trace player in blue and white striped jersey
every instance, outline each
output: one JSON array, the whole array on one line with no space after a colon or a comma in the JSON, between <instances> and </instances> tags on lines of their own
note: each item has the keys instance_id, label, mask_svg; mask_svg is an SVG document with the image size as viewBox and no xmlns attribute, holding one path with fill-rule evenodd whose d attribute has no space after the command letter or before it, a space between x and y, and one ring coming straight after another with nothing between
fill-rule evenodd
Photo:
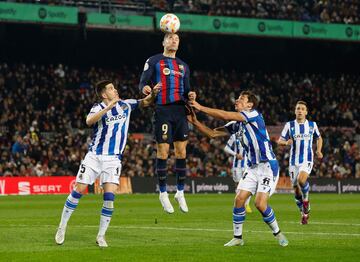
<instances>
[{"instance_id":1,"label":"player in blue and white striped jersey","mask_svg":"<svg viewBox=\"0 0 360 262\"><path fill-rule=\"evenodd\" d=\"M73 212L76 208L83 193L87 188L87 186L93 184L98 177L100 181L100 184L104 190L103 203L100 220L99 231L96 240L97 244L101 247L107 247L105 235L111 219L114 208L114 203L115 193L119 184L120 175L122 166L121 162L122 156L126 143L131 112L139 107L147 107L153 103L160 88L159 84L152 89L152 93L142 100L129 99L125 100L120 99L118 92L110 80L104 80L97 83L95 88L95 92L102 102L93 106L90 111L86 119L86 124L93 127L93 138L88 151L80 166L76 179L75 187L67 199L64 206L59 227L55 236L55 240L58 245L64 243L67 224Z\"/></svg>"},{"instance_id":2,"label":"player in blue and white striped jersey","mask_svg":"<svg viewBox=\"0 0 360 262\"><path fill-rule=\"evenodd\" d=\"M302 215L301 222L303 225L308 223L310 209L309 196L309 183L307 180L312 170L314 161L313 146L313 139L317 141L316 155L320 160L323 156L321 151L323 142L316 122L310 121L306 119L307 114L308 114L306 101L298 101L295 108L296 119L286 123L284 128L278 141L278 145L291 145L289 161L289 171L295 194L295 201Z\"/></svg>"},{"instance_id":3,"label":"player in blue and white striped jersey","mask_svg":"<svg viewBox=\"0 0 360 262\"><path fill-rule=\"evenodd\" d=\"M241 143L240 139L236 134L232 134L227 142L225 148L224 146L224 151L229 154L233 156L232 171L232 173L233 179L236 185L236 193L238 193L239 189L237 188L238 184L243 176L248 165L247 161L246 152L242 146ZM247 213L251 213L252 211L250 206L250 202L251 196L250 196L245 203L246 214Z\"/></svg>"},{"instance_id":4,"label":"player in blue and white striped jersey","mask_svg":"<svg viewBox=\"0 0 360 262\"><path fill-rule=\"evenodd\" d=\"M279 227L273 210L268 204L269 197L274 193L279 176L279 170L277 161L273 152L269 137L262 115L255 109L258 103L257 97L251 91L243 91L235 102L235 108L237 112L232 112L206 107L193 100L189 104L193 107L215 118L230 121L237 121L229 123L223 127L214 129L209 128L196 119L196 115L192 113L188 116L188 120L201 132L211 138L226 136L230 133L238 135L242 145L247 153L249 166L246 171L238 186L240 191L236 196L233 211L233 220L234 238L224 245L227 246L236 246L245 244L242 238L242 230L246 215L245 202L250 195L256 194L255 205L262 215L264 221L270 228L281 246L288 246L288 241L285 236L281 232Z\"/></svg>"}]
</instances>

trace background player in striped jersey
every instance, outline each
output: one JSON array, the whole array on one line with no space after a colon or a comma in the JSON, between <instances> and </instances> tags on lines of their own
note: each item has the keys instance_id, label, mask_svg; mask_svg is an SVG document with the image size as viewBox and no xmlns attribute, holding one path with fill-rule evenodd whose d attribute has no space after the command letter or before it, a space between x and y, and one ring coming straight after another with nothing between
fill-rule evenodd
<instances>
[{"instance_id":1,"label":"background player in striped jersey","mask_svg":"<svg viewBox=\"0 0 360 262\"><path fill-rule=\"evenodd\" d=\"M167 162L170 146L173 142L176 161L175 168L177 179L177 192L175 195L175 199L179 204L181 211L188 212L188 208L184 196L184 183L186 175L186 150L188 131L188 125L185 104L188 99L193 99L194 92L190 92L190 80L189 82L190 71L188 65L175 56L179 45L179 36L176 34L165 34L163 41L164 50L162 54L158 54L147 59L140 81L139 88L143 94L148 95L151 91L150 84L161 82L161 89L156 99L155 120L155 134L157 145L156 174L157 172L160 193L159 198L163 208L168 213L173 213L174 210L169 200L166 187L167 173Z\"/></svg>"},{"instance_id":2,"label":"background player in striped jersey","mask_svg":"<svg viewBox=\"0 0 360 262\"><path fill-rule=\"evenodd\" d=\"M89 126L93 126L93 138L88 151L80 166L76 179L76 184L73 190L66 200L61 217L61 220L55 238L56 244L63 244L65 239L66 227L71 215L77 206L82 195L89 184L93 184L95 180L99 177L100 183L104 190L103 200L104 200L101 213L99 229L96 241L100 247L106 247L108 246L104 237L110 222L114 207L113 204L116 190L119 184L119 180L121 172L121 164L122 154L126 145L130 116L131 112L138 107L146 107L153 103L156 95L159 91L160 85L155 86L151 93L145 98L141 100L130 99L124 100L120 99L117 91L111 81L103 80L96 84L95 91L102 102L94 105L87 116L86 123Z\"/></svg>"},{"instance_id":3,"label":"background player in striped jersey","mask_svg":"<svg viewBox=\"0 0 360 262\"><path fill-rule=\"evenodd\" d=\"M194 100L190 101L190 105L199 110L215 118L230 121L236 121L227 124L221 128L211 129L199 122L193 112L188 118L193 125L203 133L212 138L226 136L229 134L236 134L240 137L242 145L247 153L249 166L246 170L240 182L238 187L240 191L236 196L233 211L233 220L234 238L223 246L236 246L245 244L242 238L243 225L246 213L245 208L245 202L250 195L256 194L255 203L256 207L263 216L263 220L270 228L281 246L288 246L288 241L285 236L281 232L276 219L274 211L268 204L269 197L274 193L279 176L279 172L278 163L273 152L269 137L262 115L255 109L258 103L256 96L251 91L243 91L235 103L235 110L238 112L232 112L206 107L201 105Z\"/></svg>"},{"instance_id":4,"label":"background player in striped jersey","mask_svg":"<svg viewBox=\"0 0 360 262\"><path fill-rule=\"evenodd\" d=\"M245 169L248 165L247 161L246 152L242 146L241 143L240 138L235 135L237 134L232 134L227 142L225 148L224 146L224 151L229 154L233 156L232 171L232 173L233 179L236 185L236 195L239 191L238 187L237 189L238 184L243 176L244 172L245 174ZM245 205L246 213L251 213L252 211L250 206L250 202L251 196L246 200Z\"/></svg>"},{"instance_id":5,"label":"background player in striped jersey","mask_svg":"<svg viewBox=\"0 0 360 262\"><path fill-rule=\"evenodd\" d=\"M296 119L286 123L284 128L278 141L278 145L291 145L289 163L289 171L294 189L296 203L302 215L301 222L303 224L307 224L310 210L309 195L309 183L307 180L312 170L314 159L312 146L313 142L313 139L317 140L316 155L320 160L323 156L321 151L323 142L316 122L306 120L307 113L308 114L306 101L298 101L295 108Z\"/></svg>"}]
</instances>

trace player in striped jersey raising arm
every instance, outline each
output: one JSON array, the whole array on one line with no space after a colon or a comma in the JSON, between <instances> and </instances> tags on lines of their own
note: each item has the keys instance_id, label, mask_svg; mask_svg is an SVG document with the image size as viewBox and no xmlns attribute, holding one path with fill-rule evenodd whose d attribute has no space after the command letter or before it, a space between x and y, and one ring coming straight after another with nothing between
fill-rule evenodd
<instances>
[{"instance_id":1,"label":"player in striped jersey raising arm","mask_svg":"<svg viewBox=\"0 0 360 262\"><path fill-rule=\"evenodd\" d=\"M100 247L108 247L107 243L105 239L105 235L111 219L114 208L114 203L115 193L119 184L120 175L122 166L121 161L123 152L126 144L131 112L139 107L146 107L152 104L160 88L160 84L156 85L148 96L141 100L129 99L123 100L119 98L118 92L111 81L107 80L102 80L96 84L95 91L98 97L102 102L93 105L86 119L86 124L93 127L93 138L88 151L79 168L74 189L67 198L63 210L59 227L55 236L56 243L60 245L64 243L67 224L73 212L76 208L83 193L89 185L93 184L96 179L99 178L100 184L104 190L103 201L101 212L99 229L96 242Z\"/></svg>"},{"instance_id":2,"label":"player in striped jersey raising arm","mask_svg":"<svg viewBox=\"0 0 360 262\"><path fill-rule=\"evenodd\" d=\"M306 119L308 113L306 101L298 101L295 108L295 113L296 117L295 120L287 122L277 143L284 146L291 145L289 161L289 172L294 189L295 197L295 201L301 213L301 224L308 224L309 214L310 210L309 193L310 186L307 180L312 170L314 161L313 146L313 140L317 140L316 153L317 156L320 160L323 156L321 151L323 142L316 122L310 121Z\"/></svg>"},{"instance_id":3,"label":"player in striped jersey raising arm","mask_svg":"<svg viewBox=\"0 0 360 262\"><path fill-rule=\"evenodd\" d=\"M184 186L186 175L186 151L188 132L188 125L185 105L189 98L190 100L195 93L190 91L190 71L188 65L176 56L180 40L177 34L168 33L164 35L163 44L164 49L163 53L152 56L145 63L144 69L142 73L139 85L139 89L143 94L148 95L151 91L150 84L161 82L161 89L156 99L155 119L154 128L157 145L156 173L158 178L159 190L160 191L159 198L164 211L170 214L174 212L173 207L169 199L167 191L167 160L169 155L170 145L173 144L176 161L175 164L175 171L177 179L177 191L175 195L175 200L179 205L181 212L188 213L188 207L184 195Z\"/></svg>"},{"instance_id":4,"label":"player in striped jersey raising arm","mask_svg":"<svg viewBox=\"0 0 360 262\"><path fill-rule=\"evenodd\" d=\"M197 120L194 113L188 116L188 120L201 132L211 138L226 136L230 134L237 134L247 154L249 167L246 169L244 174L238 185L239 192L235 198L233 212L233 223L234 237L227 243L223 246L237 246L245 244L242 238L243 232L243 224L246 216L245 203L250 195L255 195L255 205L262 215L264 221L270 228L273 234L281 246L288 246L288 241L284 235L280 230L274 211L268 204L269 198L275 191L279 176L279 168L278 163L273 152L272 147L263 117L256 109L258 102L257 98L251 91L243 91L235 102L235 112L226 111L203 106L194 100L190 101L191 106L215 118L234 122L230 122L223 127L214 129L209 128Z\"/></svg>"}]
</instances>

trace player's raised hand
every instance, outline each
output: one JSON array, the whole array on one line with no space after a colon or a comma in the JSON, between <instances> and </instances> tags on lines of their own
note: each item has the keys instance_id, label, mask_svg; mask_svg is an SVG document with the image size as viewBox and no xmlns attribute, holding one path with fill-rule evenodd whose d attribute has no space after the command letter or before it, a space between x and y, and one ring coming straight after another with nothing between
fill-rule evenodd
<instances>
[{"instance_id":1,"label":"player's raised hand","mask_svg":"<svg viewBox=\"0 0 360 262\"><path fill-rule=\"evenodd\" d=\"M200 110L201 106L198 102L194 100L190 100L189 103L190 106L196 109Z\"/></svg>"},{"instance_id":2,"label":"player's raised hand","mask_svg":"<svg viewBox=\"0 0 360 262\"><path fill-rule=\"evenodd\" d=\"M156 84L153 88L151 92L152 94L157 95L160 91L162 86L161 82L160 82Z\"/></svg>"},{"instance_id":3,"label":"player's raised hand","mask_svg":"<svg viewBox=\"0 0 360 262\"><path fill-rule=\"evenodd\" d=\"M323 157L323 155L321 151L316 151L316 154L318 159L322 159Z\"/></svg>"},{"instance_id":4,"label":"player's raised hand","mask_svg":"<svg viewBox=\"0 0 360 262\"><path fill-rule=\"evenodd\" d=\"M191 90L188 94L188 96L189 100L194 101L196 100L196 92L192 91Z\"/></svg>"},{"instance_id":5,"label":"player's raised hand","mask_svg":"<svg viewBox=\"0 0 360 262\"><path fill-rule=\"evenodd\" d=\"M142 92L144 93L142 94L149 95L150 94L152 90L150 86L146 85L145 87L144 85Z\"/></svg>"},{"instance_id":6,"label":"player's raised hand","mask_svg":"<svg viewBox=\"0 0 360 262\"><path fill-rule=\"evenodd\" d=\"M109 104L107 105L108 109L114 108L113 107L115 104L116 106L116 103L120 101L120 98L118 97L114 98L109 102Z\"/></svg>"}]
</instances>

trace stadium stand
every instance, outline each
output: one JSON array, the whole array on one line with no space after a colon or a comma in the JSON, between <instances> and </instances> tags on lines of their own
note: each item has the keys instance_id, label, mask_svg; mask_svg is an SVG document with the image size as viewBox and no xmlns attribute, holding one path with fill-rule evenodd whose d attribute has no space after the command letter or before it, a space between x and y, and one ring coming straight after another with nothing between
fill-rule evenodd
<instances>
[{"instance_id":1,"label":"stadium stand","mask_svg":"<svg viewBox=\"0 0 360 262\"><path fill-rule=\"evenodd\" d=\"M150 13L156 11L166 11L207 15L256 18L284 20L290 20L314 22L333 23L356 24L360 24L359 17L360 12L358 0L338 0L334 1L324 0L286 0L282 1L272 0L246 0L242 1L232 0L130 0L110 0L106 1L96 0L85 0L81 1L67 0L19 0L15 2L26 3L36 3L53 5L76 6L84 8L95 9L102 13L111 13L119 11L123 11L141 13Z\"/></svg>"},{"instance_id":2,"label":"stadium stand","mask_svg":"<svg viewBox=\"0 0 360 262\"><path fill-rule=\"evenodd\" d=\"M0 66L0 105L1 114L0 121L1 131L0 142L1 153L0 160L0 176L25 176L76 175L79 163L86 152L92 131L85 126L85 117L92 105L93 97L92 88L95 82L104 78L113 79L117 84L121 98L141 98L137 86L141 69L125 67L115 70L94 67L83 69L67 65L39 64L26 64L22 63L10 64L2 62ZM240 90L250 89L260 95L260 110L268 124L273 141L277 140L278 130L282 123L293 118L293 110L296 100L301 99L307 101L310 109L309 118L317 122L324 139L324 159L315 165L313 175L319 177L360 178L360 144L359 105L356 93L360 80L359 76L350 74L329 74L238 72L210 72L195 70L192 74L192 85L197 88L199 100L205 105L232 110L234 101ZM153 111L149 109L134 113L130 127L131 134L140 133L146 135L130 137L124 159L124 175L133 176L153 176L155 150L151 134L152 129L151 120ZM189 136L188 155L188 176L230 176L231 160L223 152L224 141L208 140L193 130ZM288 157L287 150L275 147L277 157L281 162L283 176L287 175ZM224 122L214 120L201 115L198 117L212 127L221 126ZM219 89L224 90L222 100L215 100L215 94Z\"/></svg>"}]
</instances>

